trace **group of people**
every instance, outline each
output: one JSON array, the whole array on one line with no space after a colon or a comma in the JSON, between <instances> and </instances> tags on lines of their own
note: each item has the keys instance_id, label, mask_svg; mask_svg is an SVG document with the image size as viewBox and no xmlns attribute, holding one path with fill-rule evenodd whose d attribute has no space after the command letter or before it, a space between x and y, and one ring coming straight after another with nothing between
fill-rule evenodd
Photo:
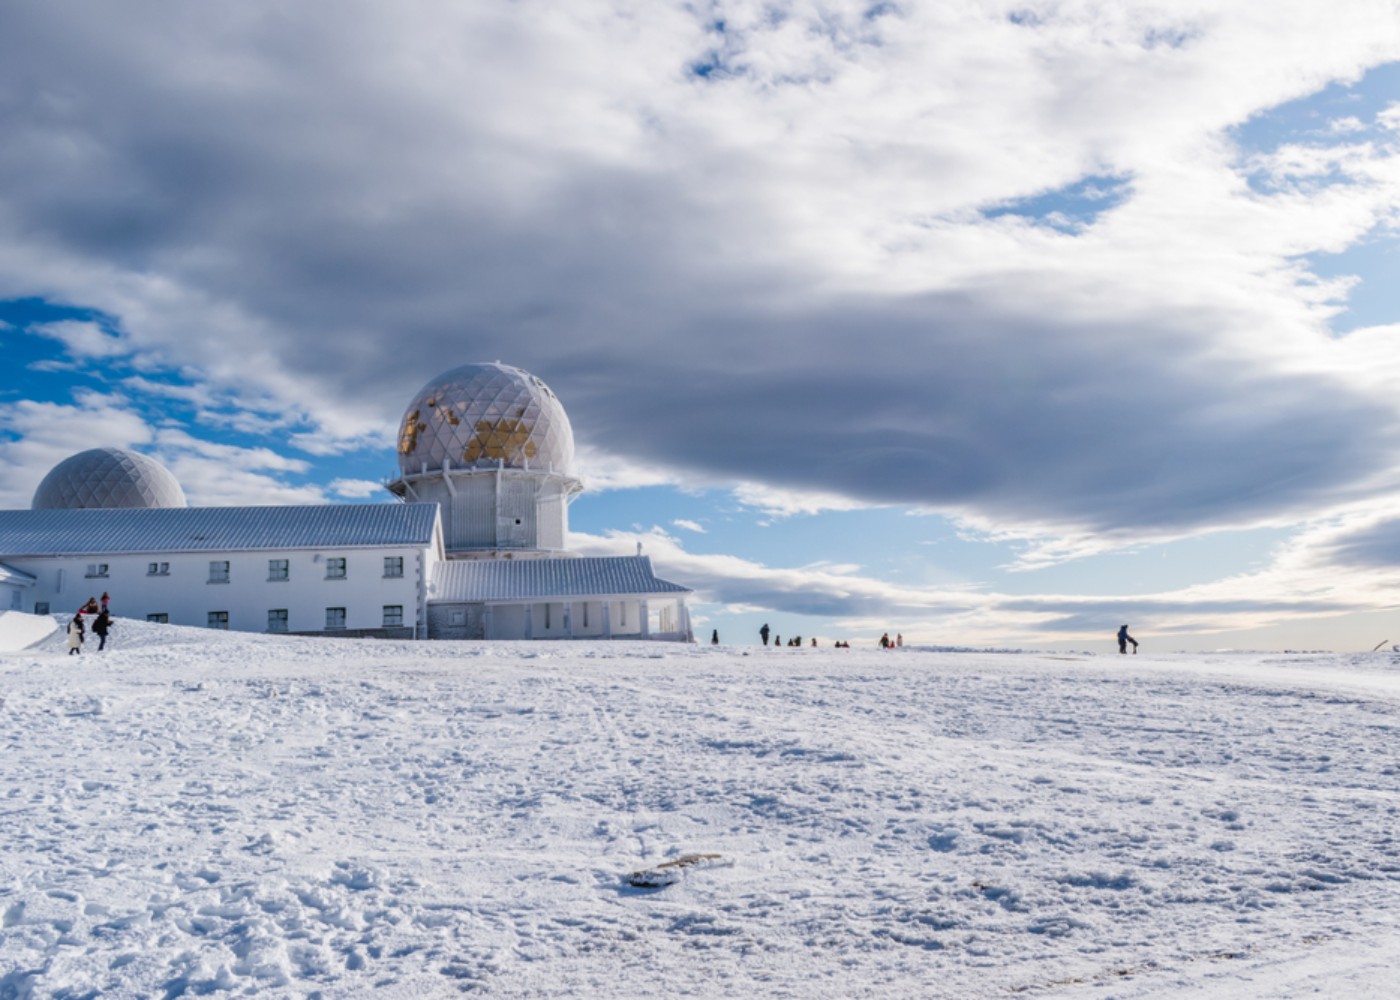
<instances>
[{"instance_id":1,"label":"group of people","mask_svg":"<svg viewBox=\"0 0 1400 1000\"><path fill-rule=\"evenodd\" d=\"M83 614L95 614L91 627L92 633L99 638L98 651L103 651L111 628L111 618L109 612L109 594L104 591L100 598L90 598L76 612L68 627L68 647L69 655L79 655L85 640L87 628L84 623Z\"/></svg>"},{"instance_id":2,"label":"group of people","mask_svg":"<svg viewBox=\"0 0 1400 1000\"><path fill-rule=\"evenodd\" d=\"M785 644L780 636L773 633L769 626L766 622L760 627L759 632L762 643L766 648L771 643L775 648L784 645L790 648L799 648L805 644L801 635L790 638ZM881 640L881 646L885 648L892 648L896 643L902 646L902 635L895 640L890 640L887 632ZM850 649L850 642L843 640L838 640L833 643L833 648L842 649ZM810 640L810 647L815 649L818 645L818 640L813 636ZM711 644L718 644L718 634L716 630L712 635Z\"/></svg>"},{"instance_id":3,"label":"group of people","mask_svg":"<svg viewBox=\"0 0 1400 1000\"><path fill-rule=\"evenodd\" d=\"M1128 633L1129 626L1125 624L1119 630L1117 636L1120 654L1126 654L1128 645L1131 644L1133 653L1136 654L1138 649L1138 641ZM885 631L879 641L879 646L883 649L902 648L903 643L902 633L897 633L893 639ZM760 627L759 632L763 645L768 647L771 635L773 647L782 645L780 637L772 633L769 625L765 623ZM785 643L790 647L802 647L802 638L798 636ZM849 642L837 640L833 648L850 648ZM712 634L711 643L716 646L719 642L717 629ZM810 646L817 647L817 640L812 637ZM104 608L106 596L104 593Z\"/></svg>"}]
</instances>

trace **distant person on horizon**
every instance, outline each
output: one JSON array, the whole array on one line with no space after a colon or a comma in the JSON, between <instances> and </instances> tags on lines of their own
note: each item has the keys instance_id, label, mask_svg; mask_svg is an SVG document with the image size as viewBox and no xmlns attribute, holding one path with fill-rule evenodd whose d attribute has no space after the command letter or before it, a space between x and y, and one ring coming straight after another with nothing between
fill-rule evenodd
<instances>
[{"instance_id":1,"label":"distant person on horizon","mask_svg":"<svg viewBox=\"0 0 1400 1000\"><path fill-rule=\"evenodd\" d=\"M879 641L879 644L882 649L889 649L891 646L891 641L887 632L882 635Z\"/></svg>"},{"instance_id":2,"label":"distant person on horizon","mask_svg":"<svg viewBox=\"0 0 1400 1000\"><path fill-rule=\"evenodd\" d=\"M1124 624L1120 629L1117 634L1119 649L1120 654L1126 654L1127 650L1127 646L1130 642L1133 647L1133 654L1137 653L1138 642L1128 633L1128 625Z\"/></svg>"},{"instance_id":3,"label":"distant person on horizon","mask_svg":"<svg viewBox=\"0 0 1400 1000\"><path fill-rule=\"evenodd\" d=\"M896 647L902 648L903 642L902 633L896 635L895 643Z\"/></svg>"},{"instance_id":4,"label":"distant person on horizon","mask_svg":"<svg viewBox=\"0 0 1400 1000\"><path fill-rule=\"evenodd\" d=\"M719 639L717 629L712 631L711 645L719 645Z\"/></svg>"},{"instance_id":5,"label":"distant person on horizon","mask_svg":"<svg viewBox=\"0 0 1400 1000\"><path fill-rule=\"evenodd\" d=\"M761 626L759 630L763 645L766 647L769 642L770 630L769 625L766 623Z\"/></svg>"}]
</instances>

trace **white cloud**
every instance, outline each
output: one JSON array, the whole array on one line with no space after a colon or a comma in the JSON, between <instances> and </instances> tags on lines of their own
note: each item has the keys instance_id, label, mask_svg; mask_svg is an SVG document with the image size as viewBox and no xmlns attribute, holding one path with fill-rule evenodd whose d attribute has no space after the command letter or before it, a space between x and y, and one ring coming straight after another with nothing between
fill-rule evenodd
<instances>
[{"instance_id":1,"label":"white cloud","mask_svg":"<svg viewBox=\"0 0 1400 1000\"><path fill-rule=\"evenodd\" d=\"M706 533L705 527L697 522L689 519L676 519L671 522L673 526L692 532L702 534Z\"/></svg>"},{"instance_id":2,"label":"white cloud","mask_svg":"<svg viewBox=\"0 0 1400 1000\"><path fill-rule=\"evenodd\" d=\"M389 497L382 483L366 480L336 479L331 482L328 488L331 494L338 497L350 499L361 499L373 497L388 501Z\"/></svg>"},{"instance_id":3,"label":"white cloud","mask_svg":"<svg viewBox=\"0 0 1400 1000\"><path fill-rule=\"evenodd\" d=\"M31 326L31 331L62 343L70 355L80 359L105 360L130 354L131 346L119 334L106 330L99 324L88 321L65 320Z\"/></svg>"}]
</instances>

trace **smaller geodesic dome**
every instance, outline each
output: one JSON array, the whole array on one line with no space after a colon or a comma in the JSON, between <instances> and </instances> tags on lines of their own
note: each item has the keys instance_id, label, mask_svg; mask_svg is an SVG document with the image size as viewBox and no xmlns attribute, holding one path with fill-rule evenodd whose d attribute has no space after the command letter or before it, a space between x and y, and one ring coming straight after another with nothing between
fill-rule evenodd
<instances>
[{"instance_id":1,"label":"smaller geodesic dome","mask_svg":"<svg viewBox=\"0 0 1400 1000\"><path fill-rule=\"evenodd\" d=\"M47 474L36 490L32 503L32 509L70 509L167 508L188 506L184 491L172 473L154 459L124 449L105 447L81 452L62 461Z\"/></svg>"}]
</instances>

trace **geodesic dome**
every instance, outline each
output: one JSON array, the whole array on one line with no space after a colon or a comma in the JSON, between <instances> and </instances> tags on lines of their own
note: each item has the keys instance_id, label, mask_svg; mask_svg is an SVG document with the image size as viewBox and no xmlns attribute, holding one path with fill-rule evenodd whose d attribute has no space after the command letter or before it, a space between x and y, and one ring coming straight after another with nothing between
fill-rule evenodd
<instances>
[{"instance_id":1,"label":"geodesic dome","mask_svg":"<svg viewBox=\"0 0 1400 1000\"><path fill-rule=\"evenodd\" d=\"M32 509L127 508L163 508L188 506L185 494L173 474L157 461L143 455L117 448L96 448L76 454L59 463L46 475L37 488L32 503Z\"/></svg>"},{"instance_id":2,"label":"geodesic dome","mask_svg":"<svg viewBox=\"0 0 1400 1000\"><path fill-rule=\"evenodd\" d=\"M401 426L398 449L400 473L405 476L443 470L445 462L453 469L499 467L568 473L573 464L574 446L571 425L559 400L541 379L523 370L498 363L469 364L447 371L426 384L407 407Z\"/></svg>"}]
</instances>

